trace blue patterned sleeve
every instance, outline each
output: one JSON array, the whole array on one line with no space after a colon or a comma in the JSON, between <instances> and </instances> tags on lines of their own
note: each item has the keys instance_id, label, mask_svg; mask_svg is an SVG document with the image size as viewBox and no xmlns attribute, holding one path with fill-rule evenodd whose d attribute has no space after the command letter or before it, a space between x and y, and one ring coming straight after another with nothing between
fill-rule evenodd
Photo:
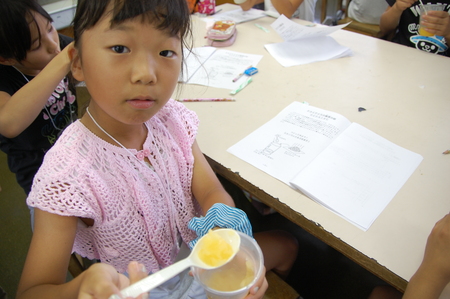
<instances>
[{"instance_id":1,"label":"blue patterned sleeve","mask_svg":"<svg viewBox=\"0 0 450 299\"><path fill-rule=\"evenodd\" d=\"M198 240L212 229L216 227L225 228L230 228L241 232L253 237L251 224L245 212L240 209L228 206L221 203L216 203L209 209L204 217L195 217L191 219L188 225L188 228L196 232L198 237L189 243L189 247L192 249Z\"/></svg>"}]
</instances>

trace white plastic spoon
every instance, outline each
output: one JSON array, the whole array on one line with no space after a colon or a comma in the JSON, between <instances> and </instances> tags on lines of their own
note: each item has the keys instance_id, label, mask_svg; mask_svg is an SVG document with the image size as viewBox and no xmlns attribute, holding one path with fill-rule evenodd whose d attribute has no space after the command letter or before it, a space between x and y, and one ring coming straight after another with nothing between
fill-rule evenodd
<instances>
[{"instance_id":1,"label":"white plastic spoon","mask_svg":"<svg viewBox=\"0 0 450 299\"><path fill-rule=\"evenodd\" d=\"M193 266L204 269L214 269L224 265L233 259L233 258L239 250L240 246L240 237L238 233L231 229L218 229L211 232L217 234L225 240L232 248L232 255L221 264L214 266L209 265L205 263L199 258L198 254L203 242L205 235L197 242L192 251L188 257L173 264L135 283L121 291L122 298L132 297L134 298L145 292L147 292L163 283L181 272L187 268ZM121 299L118 295L114 294L109 297L109 299Z\"/></svg>"}]
</instances>

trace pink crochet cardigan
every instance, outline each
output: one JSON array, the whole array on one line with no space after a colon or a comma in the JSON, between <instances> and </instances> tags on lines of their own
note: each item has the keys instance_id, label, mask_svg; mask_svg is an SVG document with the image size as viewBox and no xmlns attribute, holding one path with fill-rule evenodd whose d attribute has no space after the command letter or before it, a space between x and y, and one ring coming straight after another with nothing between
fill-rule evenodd
<instances>
[{"instance_id":1,"label":"pink crochet cardigan","mask_svg":"<svg viewBox=\"0 0 450 299\"><path fill-rule=\"evenodd\" d=\"M46 155L42 166L35 177L32 189L27 200L28 205L52 213L65 216L73 216L93 219L95 223L91 228L79 221L73 251L91 259L99 259L114 266L119 272L125 272L129 262L135 260L144 264L149 272L153 272L172 264L179 250L177 239L181 236L183 241L187 243L196 237L195 233L187 228L189 220L200 215L200 209L191 192L191 184L194 161L191 148L196 136L198 125L197 115L179 103L171 100L157 114L148 121L149 135L144 144L144 149L153 167L148 166L124 149L100 139L78 121L67 128L59 139Z\"/></svg>"}]
</instances>

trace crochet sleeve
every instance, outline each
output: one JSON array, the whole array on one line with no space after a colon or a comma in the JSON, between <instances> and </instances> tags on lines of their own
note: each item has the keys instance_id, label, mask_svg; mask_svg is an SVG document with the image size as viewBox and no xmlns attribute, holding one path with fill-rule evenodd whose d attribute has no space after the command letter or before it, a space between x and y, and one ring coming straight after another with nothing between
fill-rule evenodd
<instances>
[{"instance_id":1,"label":"crochet sleeve","mask_svg":"<svg viewBox=\"0 0 450 299\"><path fill-rule=\"evenodd\" d=\"M73 216L85 218L91 218L98 222L101 208L92 193L88 180L89 174L78 170L88 168L85 164L89 162L81 158L76 151L72 150L72 144L63 142L65 133L71 134L66 130L61 137L59 141L47 153L41 166L34 179L32 189L27 199L28 205L45 211L63 216Z\"/></svg>"}]
</instances>

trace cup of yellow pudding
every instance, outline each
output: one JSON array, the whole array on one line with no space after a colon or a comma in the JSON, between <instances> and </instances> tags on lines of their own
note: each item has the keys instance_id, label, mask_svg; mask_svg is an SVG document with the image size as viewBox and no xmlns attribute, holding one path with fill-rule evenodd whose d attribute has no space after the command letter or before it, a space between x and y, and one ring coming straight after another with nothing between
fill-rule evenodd
<instances>
[{"instance_id":1,"label":"cup of yellow pudding","mask_svg":"<svg viewBox=\"0 0 450 299\"><path fill-rule=\"evenodd\" d=\"M263 275L263 268L264 259L260 248L254 239L243 233L238 232L241 240L239 250L233 259L225 265L215 269L208 270L192 267L192 271L196 280L202 285L205 290L206 294L209 299L242 299L248 294L250 287L254 285L260 276ZM225 245L220 248L210 247L212 254L207 253L203 255L207 257L209 263L226 257L228 250ZM216 246L218 242L211 242L211 246ZM204 252L209 252L207 247ZM209 245L205 243L205 248Z\"/></svg>"}]
</instances>

